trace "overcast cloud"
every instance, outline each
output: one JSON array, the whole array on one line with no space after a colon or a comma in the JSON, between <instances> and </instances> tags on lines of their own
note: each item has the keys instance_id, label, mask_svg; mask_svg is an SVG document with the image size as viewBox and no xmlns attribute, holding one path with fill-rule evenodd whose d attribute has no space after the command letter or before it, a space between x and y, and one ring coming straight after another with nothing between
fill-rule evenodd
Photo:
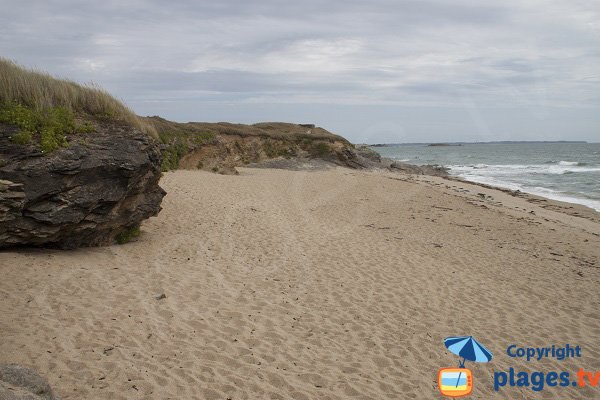
<instances>
[{"instance_id":1,"label":"overcast cloud","mask_svg":"<svg viewBox=\"0 0 600 400\"><path fill-rule=\"evenodd\" d=\"M74 1L70 0L14 1L0 0L0 56L81 82L97 82L143 115L159 115L172 120L251 122L272 120L318 124L358 142L397 142L473 140L539 140L572 139L600 141L600 1L555 0L455 1L350 0L258 1Z\"/></svg>"}]
</instances>

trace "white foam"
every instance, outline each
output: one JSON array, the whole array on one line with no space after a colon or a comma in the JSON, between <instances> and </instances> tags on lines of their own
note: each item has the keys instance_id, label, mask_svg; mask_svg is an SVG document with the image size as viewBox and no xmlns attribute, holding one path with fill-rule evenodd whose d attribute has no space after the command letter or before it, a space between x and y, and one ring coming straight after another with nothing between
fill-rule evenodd
<instances>
[{"instance_id":1,"label":"white foam","mask_svg":"<svg viewBox=\"0 0 600 400\"><path fill-rule=\"evenodd\" d=\"M549 169L549 173L554 174L577 173L596 172L600 172L600 168L590 167L569 167L551 166Z\"/></svg>"},{"instance_id":2,"label":"white foam","mask_svg":"<svg viewBox=\"0 0 600 400\"><path fill-rule=\"evenodd\" d=\"M558 165L539 164L527 165L514 164L494 165L481 164L469 165L450 165L449 168L460 173L474 173L478 175L495 176L512 176L528 174L546 174L559 175L573 173L581 173L600 172L600 167L589 167L579 166L575 164L560 164Z\"/></svg>"},{"instance_id":3,"label":"white foam","mask_svg":"<svg viewBox=\"0 0 600 400\"><path fill-rule=\"evenodd\" d=\"M526 189L523 189L524 192L530 193L551 199L571 203L580 204L588 207L600 212L600 201L591 199L586 199L572 196L568 195L558 192L551 193L546 190L542 191L538 191Z\"/></svg>"},{"instance_id":4,"label":"white foam","mask_svg":"<svg viewBox=\"0 0 600 400\"><path fill-rule=\"evenodd\" d=\"M565 166L571 166L580 164L578 162L566 161L561 161L557 164Z\"/></svg>"},{"instance_id":5,"label":"white foam","mask_svg":"<svg viewBox=\"0 0 600 400\"><path fill-rule=\"evenodd\" d=\"M471 174L456 174L469 181L475 182L512 190L517 190L547 198L554 200L583 205L600 212L600 200L589 199L577 197L547 188L537 186L535 187L530 187L518 184L514 182L509 182L489 176L483 176ZM450 172L455 172L453 168Z\"/></svg>"}]
</instances>

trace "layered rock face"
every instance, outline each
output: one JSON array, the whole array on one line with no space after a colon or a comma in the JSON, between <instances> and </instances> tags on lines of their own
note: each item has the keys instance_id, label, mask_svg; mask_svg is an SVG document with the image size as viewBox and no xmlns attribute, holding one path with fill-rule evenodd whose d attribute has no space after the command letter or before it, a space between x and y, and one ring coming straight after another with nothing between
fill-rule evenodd
<instances>
[{"instance_id":1,"label":"layered rock face","mask_svg":"<svg viewBox=\"0 0 600 400\"><path fill-rule=\"evenodd\" d=\"M104 245L112 243L116 235L125 230L137 226L141 221L158 213L165 193L159 186L161 155L157 143L145 134L131 127L104 123L96 125L96 132L69 136L69 147L45 155L35 146L14 144L10 139L18 130L12 126L0 124L0 248L23 245L69 248Z\"/></svg>"}]
</instances>

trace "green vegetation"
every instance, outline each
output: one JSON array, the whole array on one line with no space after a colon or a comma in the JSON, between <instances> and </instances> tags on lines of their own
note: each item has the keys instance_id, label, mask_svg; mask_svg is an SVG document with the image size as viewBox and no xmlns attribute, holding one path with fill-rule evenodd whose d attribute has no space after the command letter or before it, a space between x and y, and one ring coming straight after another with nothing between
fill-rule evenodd
<instances>
[{"instance_id":1,"label":"green vegetation","mask_svg":"<svg viewBox=\"0 0 600 400\"><path fill-rule=\"evenodd\" d=\"M276 157L278 154L278 153L274 145L270 140L266 140L263 146L263 149L268 158L272 158Z\"/></svg>"},{"instance_id":2,"label":"green vegetation","mask_svg":"<svg viewBox=\"0 0 600 400\"><path fill-rule=\"evenodd\" d=\"M39 138L39 144L42 151L47 153L68 145L67 138L68 134L80 133L93 131L94 128L89 123L81 124L77 122L73 113L65 107L55 107L44 110L36 110L17 103L4 103L0 110L0 122L17 126L20 131L12 137L12 142L23 145L32 143L34 137Z\"/></svg>"},{"instance_id":3,"label":"green vegetation","mask_svg":"<svg viewBox=\"0 0 600 400\"><path fill-rule=\"evenodd\" d=\"M195 132L192 136L192 138L193 142L197 145L202 145L210 142L214 139L216 135L214 133L210 132Z\"/></svg>"},{"instance_id":4,"label":"green vegetation","mask_svg":"<svg viewBox=\"0 0 600 400\"><path fill-rule=\"evenodd\" d=\"M209 131L196 129L186 124L171 122L156 116L150 117L144 119L145 123L152 126L158 134L160 142L166 145L162 151L163 157L162 170L167 171L177 169L181 158L191 151L202 146L213 142L216 137L215 133Z\"/></svg>"},{"instance_id":5,"label":"green vegetation","mask_svg":"<svg viewBox=\"0 0 600 400\"><path fill-rule=\"evenodd\" d=\"M156 133L155 129L138 117L122 103L97 86L93 85L83 85L70 81L56 79L45 73L25 69L8 60L0 58L0 110L4 116L3 121L10 120L17 122L5 122L15 124L25 133L20 135L17 141L26 142L28 132L32 134L36 133L40 135L40 145L46 149L55 149L64 145L66 141L63 136L71 130L74 119L91 120L97 119L120 122L139 129L155 137Z\"/></svg>"},{"instance_id":6,"label":"green vegetation","mask_svg":"<svg viewBox=\"0 0 600 400\"><path fill-rule=\"evenodd\" d=\"M198 161L197 165L197 169L201 169L205 166L204 165L202 161Z\"/></svg>"},{"instance_id":7,"label":"green vegetation","mask_svg":"<svg viewBox=\"0 0 600 400\"><path fill-rule=\"evenodd\" d=\"M206 143L212 142L215 137L222 135L237 136L241 138L252 137L258 137L297 142L304 139L309 142L320 140L341 142L348 145L351 145L346 139L321 128L310 129L310 133L307 133L307 129L297 124L275 122L259 123L251 125L227 123L223 122L215 123L191 122L185 123L179 123L166 120L157 116L144 118L145 122L151 125L158 131L159 135L166 134L173 134L177 132L190 136L199 134L207 137Z\"/></svg>"},{"instance_id":8,"label":"green vegetation","mask_svg":"<svg viewBox=\"0 0 600 400\"><path fill-rule=\"evenodd\" d=\"M17 144L23 145L30 144L32 140L32 136L31 132L25 131L21 131L17 133L12 137L12 141Z\"/></svg>"},{"instance_id":9,"label":"green vegetation","mask_svg":"<svg viewBox=\"0 0 600 400\"><path fill-rule=\"evenodd\" d=\"M176 143L171 145L170 145L162 152L163 158L161 166L161 170L164 172L171 170L177 169L179 167L179 163L182 157L188 153L188 146L184 143Z\"/></svg>"},{"instance_id":10,"label":"green vegetation","mask_svg":"<svg viewBox=\"0 0 600 400\"><path fill-rule=\"evenodd\" d=\"M322 142L318 142L313 144L310 150L311 155L315 157L322 157L332 152L331 147L326 143Z\"/></svg>"},{"instance_id":11,"label":"green vegetation","mask_svg":"<svg viewBox=\"0 0 600 400\"><path fill-rule=\"evenodd\" d=\"M139 237L141 233L139 226L134 226L126 229L120 233L115 237L115 241L120 245L121 245L125 244L129 242L134 238Z\"/></svg>"},{"instance_id":12,"label":"green vegetation","mask_svg":"<svg viewBox=\"0 0 600 400\"><path fill-rule=\"evenodd\" d=\"M263 143L263 150L265 154L268 158L272 158L281 157L290 158L290 156L296 153L295 149L298 143L288 141L278 140L265 139Z\"/></svg>"}]
</instances>

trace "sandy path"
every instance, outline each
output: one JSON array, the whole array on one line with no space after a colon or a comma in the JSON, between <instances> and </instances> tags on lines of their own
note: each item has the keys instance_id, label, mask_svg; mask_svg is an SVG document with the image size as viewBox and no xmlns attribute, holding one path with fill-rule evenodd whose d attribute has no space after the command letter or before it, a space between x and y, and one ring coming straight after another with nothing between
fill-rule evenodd
<instances>
[{"instance_id":1,"label":"sandy path","mask_svg":"<svg viewBox=\"0 0 600 400\"><path fill-rule=\"evenodd\" d=\"M359 172L343 169L315 172L243 169L241 176L224 176L194 171L167 173L161 183L168 193L159 216L144 223L140 240L129 245L71 251L28 250L0 252L0 361L32 365L44 374L64 399L412 399L439 398L436 381L438 368L457 366L457 357L447 352L441 342L446 336L473 335L496 354L492 364L472 366L476 384L473 399L506 398L534 398L530 388L505 388L497 394L492 389L493 371L509 369L576 372L579 367L600 370L599 223L551 211L498 191L440 179L411 179L398 175ZM512 343L528 346L581 345L583 359L528 363L505 356L506 347ZM549 388L535 398L578 399L600 396L600 388L568 388ZM163 292L166 299L154 299Z\"/></svg>"}]
</instances>

